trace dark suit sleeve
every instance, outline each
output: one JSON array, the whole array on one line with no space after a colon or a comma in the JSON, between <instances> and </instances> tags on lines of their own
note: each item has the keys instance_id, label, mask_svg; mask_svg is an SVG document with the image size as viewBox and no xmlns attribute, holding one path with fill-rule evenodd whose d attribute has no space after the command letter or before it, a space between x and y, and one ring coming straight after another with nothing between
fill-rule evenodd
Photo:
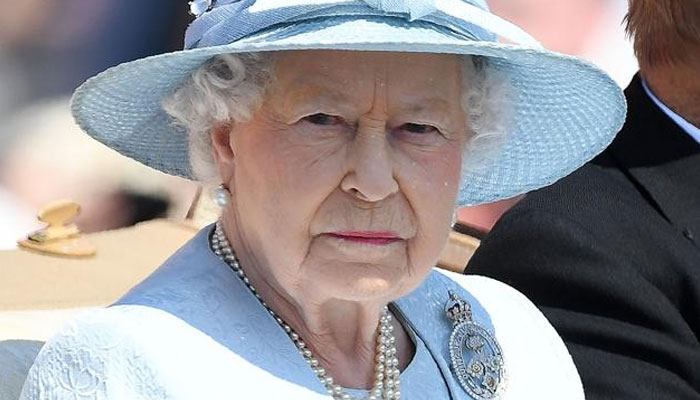
<instances>
[{"instance_id":1,"label":"dark suit sleeve","mask_svg":"<svg viewBox=\"0 0 700 400\"><path fill-rule=\"evenodd\" d=\"M515 208L501 220L482 244L468 265L466 273L491 276L520 290L538 305L563 338L579 370L588 400L700 399L700 389L692 386L700 372L698 361L698 344L688 337L683 318L664 292L638 273L629 256L567 217L536 209L519 209Z\"/></svg>"}]
</instances>

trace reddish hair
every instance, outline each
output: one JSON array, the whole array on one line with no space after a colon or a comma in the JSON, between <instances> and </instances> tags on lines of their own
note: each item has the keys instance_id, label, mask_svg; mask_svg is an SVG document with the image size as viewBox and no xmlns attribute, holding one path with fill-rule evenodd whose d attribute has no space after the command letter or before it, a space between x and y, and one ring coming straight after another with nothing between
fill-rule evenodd
<instances>
[{"instance_id":1,"label":"reddish hair","mask_svg":"<svg viewBox=\"0 0 700 400\"><path fill-rule=\"evenodd\" d=\"M634 38L635 52L641 64L650 65L681 62L693 51L700 52L700 0L629 0L629 12L625 19L626 21L628 34Z\"/></svg>"}]
</instances>

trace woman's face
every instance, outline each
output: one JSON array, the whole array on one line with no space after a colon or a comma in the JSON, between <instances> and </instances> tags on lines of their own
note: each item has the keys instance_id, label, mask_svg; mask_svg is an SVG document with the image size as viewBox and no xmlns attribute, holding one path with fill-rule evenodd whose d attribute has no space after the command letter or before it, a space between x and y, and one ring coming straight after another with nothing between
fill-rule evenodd
<instances>
[{"instance_id":1,"label":"woman's face","mask_svg":"<svg viewBox=\"0 0 700 400\"><path fill-rule=\"evenodd\" d=\"M420 284L436 261L446 241L459 183L462 151L468 125L461 107L462 81L459 57L449 55L328 51L283 52L276 56L275 80L268 89L264 103L249 122L235 125L228 136L229 156L218 155L219 170L232 191L232 200L224 215L238 227L237 252L245 251L247 259L277 286L291 293L348 300L393 299L408 293Z\"/></svg>"}]
</instances>

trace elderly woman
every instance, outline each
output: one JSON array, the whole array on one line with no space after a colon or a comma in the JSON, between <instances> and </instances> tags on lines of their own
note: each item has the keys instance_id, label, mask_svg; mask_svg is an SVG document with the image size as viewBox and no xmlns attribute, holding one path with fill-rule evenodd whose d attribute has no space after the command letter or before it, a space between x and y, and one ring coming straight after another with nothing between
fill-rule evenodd
<instances>
[{"instance_id":1,"label":"elderly woman","mask_svg":"<svg viewBox=\"0 0 700 400\"><path fill-rule=\"evenodd\" d=\"M215 197L223 209L220 221L204 230L113 307L89 313L68 325L42 349L23 390L23 399L299 398L438 399L583 399L583 390L567 350L547 321L527 299L504 284L484 278L453 275L431 270L447 238L456 205L475 204L509 197L555 181L591 158L609 143L625 116L620 89L603 73L579 60L546 51L522 31L490 14L482 1L222 0L193 2L196 19L188 30L185 51L157 56L118 66L90 80L75 93L73 111L81 127L95 138L126 155L162 171L218 185ZM496 35L505 37L514 44L498 44Z\"/></svg>"}]
</instances>

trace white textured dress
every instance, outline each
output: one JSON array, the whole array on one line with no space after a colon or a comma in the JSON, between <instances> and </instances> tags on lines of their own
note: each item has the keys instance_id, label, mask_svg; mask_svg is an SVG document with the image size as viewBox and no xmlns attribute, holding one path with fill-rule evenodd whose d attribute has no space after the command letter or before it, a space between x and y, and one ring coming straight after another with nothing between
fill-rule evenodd
<instances>
[{"instance_id":1,"label":"white textured dress","mask_svg":"<svg viewBox=\"0 0 700 400\"><path fill-rule=\"evenodd\" d=\"M329 397L313 372L287 335L233 272L208 247L210 227L203 230L148 278L112 307L86 313L70 323L45 345L31 369L21 396L22 400L55 399L320 399ZM568 351L558 335L541 313L523 295L505 284L486 278L433 271L417 290L393 303L392 311L407 329L416 346L416 354L401 376L402 399L475 399L461 385L452 369L448 345L453 327L443 310L450 289L471 304L474 321L492 334L502 349L505 373L499 400L584 400L581 382ZM354 395L363 395L362 390L350 390Z\"/></svg>"}]
</instances>

